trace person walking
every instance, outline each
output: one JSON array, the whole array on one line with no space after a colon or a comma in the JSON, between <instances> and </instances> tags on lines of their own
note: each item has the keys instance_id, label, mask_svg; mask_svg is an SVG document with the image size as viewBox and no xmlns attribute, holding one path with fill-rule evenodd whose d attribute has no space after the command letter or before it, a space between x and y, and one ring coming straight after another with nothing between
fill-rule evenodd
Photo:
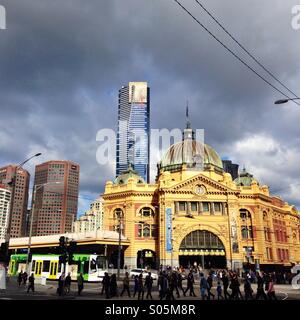
<instances>
[{"instance_id":1,"label":"person walking","mask_svg":"<svg viewBox=\"0 0 300 320\"><path fill-rule=\"evenodd\" d=\"M77 278L78 290L78 296L80 296L82 291L84 287L84 282L83 275L84 274L80 273Z\"/></svg>"},{"instance_id":2,"label":"person walking","mask_svg":"<svg viewBox=\"0 0 300 320\"><path fill-rule=\"evenodd\" d=\"M28 276L28 275L26 271L23 273L23 285L25 285L26 287Z\"/></svg>"},{"instance_id":3,"label":"person walking","mask_svg":"<svg viewBox=\"0 0 300 320\"><path fill-rule=\"evenodd\" d=\"M185 297L185 292L182 286L182 284L183 278L181 273L180 270L177 274L177 280L178 290L179 288L182 292Z\"/></svg>"},{"instance_id":4,"label":"person walking","mask_svg":"<svg viewBox=\"0 0 300 320\"><path fill-rule=\"evenodd\" d=\"M71 283L71 276L70 272L69 272L65 279L65 283L64 281L65 286L65 290L68 295L70 293Z\"/></svg>"},{"instance_id":5,"label":"person walking","mask_svg":"<svg viewBox=\"0 0 300 320\"><path fill-rule=\"evenodd\" d=\"M221 283L219 280L217 283L217 299L219 300L221 299L219 298L224 299L224 296L222 294L222 288Z\"/></svg>"},{"instance_id":6,"label":"person walking","mask_svg":"<svg viewBox=\"0 0 300 320\"><path fill-rule=\"evenodd\" d=\"M138 275L135 275L134 280L134 292L133 297L136 297L134 296L138 293L139 287L139 279Z\"/></svg>"},{"instance_id":7,"label":"person walking","mask_svg":"<svg viewBox=\"0 0 300 320\"><path fill-rule=\"evenodd\" d=\"M257 278L257 287L256 300L260 300L259 299L261 296L265 299L263 300L267 300L267 296L264 290L264 280L261 274L258 273Z\"/></svg>"},{"instance_id":8,"label":"person walking","mask_svg":"<svg viewBox=\"0 0 300 320\"><path fill-rule=\"evenodd\" d=\"M62 273L59 278L58 280L58 284L57 293L60 295L58 296L63 296L64 294L64 282L65 280L64 273Z\"/></svg>"},{"instance_id":9,"label":"person walking","mask_svg":"<svg viewBox=\"0 0 300 320\"><path fill-rule=\"evenodd\" d=\"M113 297L117 297L118 295L118 290L117 283L116 274L112 274L111 276L110 283L110 296Z\"/></svg>"},{"instance_id":10,"label":"person walking","mask_svg":"<svg viewBox=\"0 0 300 320\"><path fill-rule=\"evenodd\" d=\"M200 273L200 293L203 301L206 298L208 298L207 291L208 287L208 283L206 278L205 278L203 273Z\"/></svg>"},{"instance_id":11,"label":"person walking","mask_svg":"<svg viewBox=\"0 0 300 320\"><path fill-rule=\"evenodd\" d=\"M277 300L277 298L275 292L274 283L272 278L270 278L268 286L267 295L270 301L271 300Z\"/></svg>"},{"instance_id":12,"label":"person walking","mask_svg":"<svg viewBox=\"0 0 300 320\"><path fill-rule=\"evenodd\" d=\"M165 273L165 271L159 273L158 282L159 298L161 300L165 297L168 286L168 282Z\"/></svg>"},{"instance_id":13,"label":"person walking","mask_svg":"<svg viewBox=\"0 0 300 320\"><path fill-rule=\"evenodd\" d=\"M167 275L166 279L167 277L167 288L165 298L166 296L166 300L175 300L174 293L174 284L173 280L172 271Z\"/></svg>"},{"instance_id":14,"label":"person walking","mask_svg":"<svg viewBox=\"0 0 300 320\"><path fill-rule=\"evenodd\" d=\"M151 276L151 272L150 271L146 277L145 282L145 286L147 290L147 292L146 299L151 298L151 300L153 299L152 296L151 291L152 293L153 279Z\"/></svg>"},{"instance_id":15,"label":"person walking","mask_svg":"<svg viewBox=\"0 0 300 320\"><path fill-rule=\"evenodd\" d=\"M103 287L106 297L106 299L109 299L110 297L110 278L107 272L105 272L104 276L102 282L103 280Z\"/></svg>"},{"instance_id":16,"label":"person walking","mask_svg":"<svg viewBox=\"0 0 300 320\"><path fill-rule=\"evenodd\" d=\"M223 289L224 293L224 297L227 301L227 298L230 298L230 294L228 292L229 283L229 279L227 273L224 271L222 275Z\"/></svg>"},{"instance_id":17,"label":"person walking","mask_svg":"<svg viewBox=\"0 0 300 320\"><path fill-rule=\"evenodd\" d=\"M35 289L34 286L35 279L34 277L34 273L31 273L31 275L28 280L29 281L29 285L27 291L28 294L30 290L31 289L34 294Z\"/></svg>"},{"instance_id":18,"label":"person walking","mask_svg":"<svg viewBox=\"0 0 300 320\"><path fill-rule=\"evenodd\" d=\"M190 294L188 295L196 297L194 290L194 278L192 270L191 269L188 275L187 282L187 287L185 291L185 296L187 292L189 290L190 290Z\"/></svg>"},{"instance_id":19,"label":"person walking","mask_svg":"<svg viewBox=\"0 0 300 320\"><path fill-rule=\"evenodd\" d=\"M210 273L207 278L207 299L210 300L211 295L214 300L215 296L211 291L211 290L213 286L213 281L212 274Z\"/></svg>"},{"instance_id":20,"label":"person walking","mask_svg":"<svg viewBox=\"0 0 300 320\"><path fill-rule=\"evenodd\" d=\"M138 300L143 300L144 298L144 285L143 281L142 272L138 277Z\"/></svg>"},{"instance_id":21,"label":"person walking","mask_svg":"<svg viewBox=\"0 0 300 320\"><path fill-rule=\"evenodd\" d=\"M174 287L175 293L176 291L177 298L180 298L180 296L178 282L178 271L176 271L172 273Z\"/></svg>"},{"instance_id":22,"label":"person walking","mask_svg":"<svg viewBox=\"0 0 300 320\"><path fill-rule=\"evenodd\" d=\"M131 297L130 293L129 284L130 284L129 273L127 272L126 271L125 276L123 280L123 289L120 295L122 297L124 292L127 291L128 296L129 298Z\"/></svg>"},{"instance_id":23,"label":"person walking","mask_svg":"<svg viewBox=\"0 0 300 320\"><path fill-rule=\"evenodd\" d=\"M231 280L230 289L231 287L232 292L230 298L233 300L239 300L239 287L240 285L236 274L233 274Z\"/></svg>"},{"instance_id":24,"label":"person walking","mask_svg":"<svg viewBox=\"0 0 300 320\"><path fill-rule=\"evenodd\" d=\"M251 286L251 278L246 277L245 280L244 284L244 288L245 300L253 299L253 290Z\"/></svg>"},{"instance_id":25,"label":"person walking","mask_svg":"<svg viewBox=\"0 0 300 320\"><path fill-rule=\"evenodd\" d=\"M21 286L23 279L23 270L21 270L18 275L18 282L19 288Z\"/></svg>"}]
</instances>

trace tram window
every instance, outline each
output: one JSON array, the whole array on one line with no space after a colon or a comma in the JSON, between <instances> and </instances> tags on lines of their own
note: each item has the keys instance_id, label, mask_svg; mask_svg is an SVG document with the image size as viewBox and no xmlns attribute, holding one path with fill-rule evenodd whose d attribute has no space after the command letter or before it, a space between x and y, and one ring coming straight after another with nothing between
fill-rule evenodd
<instances>
[{"instance_id":1,"label":"tram window","mask_svg":"<svg viewBox=\"0 0 300 320\"><path fill-rule=\"evenodd\" d=\"M57 270L58 273L61 272L61 263L58 263L58 272Z\"/></svg>"},{"instance_id":2,"label":"tram window","mask_svg":"<svg viewBox=\"0 0 300 320\"><path fill-rule=\"evenodd\" d=\"M89 270L89 261L84 261L83 273L86 274L88 274Z\"/></svg>"},{"instance_id":3,"label":"tram window","mask_svg":"<svg viewBox=\"0 0 300 320\"><path fill-rule=\"evenodd\" d=\"M30 270L34 271L35 269L35 261L36 263L35 259L32 263L32 269Z\"/></svg>"},{"instance_id":4,"label":"tram window","mask_svg":"<svg viewBox=\"0 0 300 320\"><path fill-rule=\"evenodd\" d=\"M90 262L90 270L92 271L96 271L97 269L96 260L94 259L93 258Z\"/></svg>"},{"instance_id":5,"label":"tram window","mask_svg":"<svg viewBox=\"0 0 300 320\"><path fill-rule=\"evenodd\" d=\"M49 272L50 266L50 261L49 260L45 260L44 262L43 260L43 270L41 271L45 272Z\"/></svg>"},{"instance_id":6,"label":"tram window","mask_svg":"<svg viewBox=\"0 0 300 320\"><path fill-rule=\"evenodd\" d=\"M105 257L103 256L97 256L96 262L98 269L102 269L105 268Z\"/></svg>"}]
</instances>

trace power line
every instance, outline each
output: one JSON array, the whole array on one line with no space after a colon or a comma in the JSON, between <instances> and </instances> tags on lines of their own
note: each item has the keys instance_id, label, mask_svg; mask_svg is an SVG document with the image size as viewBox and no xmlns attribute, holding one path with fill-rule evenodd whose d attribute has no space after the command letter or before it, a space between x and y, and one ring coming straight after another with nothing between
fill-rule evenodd
<instances>
[{"instance_id":1,"label":"power line","mask_svg":"<svg viewBox=\"0 0 300 320\"><path fill-rule=\"evenodd\" d=\"M275 86L269 81L262 76L248 64L234 52L218 38L206 27L185 7L177 0L173 0L190 16L191 16L194 21L195 21L220 44L231 54L237 59L244 65L252 72L255 74L262 80L271 87L282 95L289 99L292 99L289 96Z\"/></svg>"},{"instance_id":2,"label":"power line","mask_svg":"<svg viewBox=\"0 0 300 320\"><path fill-rule=\"evenodd\" d=\"M226 29L218 20L215 16L209 12L199 0L195 0L198 5L215 21L218 25L234 42L245 52L265 71L276 81L288 91L292 94L297 98L300 98L292 91L281 81L268 69L252 54L250 53L248 49L246 49L244 45L243 45ZM300 106L296 101L294 101L296 104Z\"/></svg>"}]
</instances>

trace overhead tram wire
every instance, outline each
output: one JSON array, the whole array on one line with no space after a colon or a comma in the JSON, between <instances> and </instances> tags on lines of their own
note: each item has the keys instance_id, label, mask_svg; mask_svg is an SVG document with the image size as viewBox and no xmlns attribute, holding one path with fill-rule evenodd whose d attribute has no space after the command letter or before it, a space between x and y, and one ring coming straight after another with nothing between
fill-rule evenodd
<instances>
[{"instance_id":1,"label":"overhead tram wire","mask_svg":"<svg viewBox=\"0 0 300 320\"><path fill-rule=\"evenodd\" d=\"M195 0L196 3L209 15L224 32L249 56L266 72L276 81L289 92L297 98L299 98L296 93L295 93L291 90L281 81L267 68L243 45L223 26L213 14L209 12L199 0ZM300 106L300 104L295 101L294 101L296 104Z\"/></svg>"},{"instance_id":2,"label":"overhead tram wire","mask_svg":"<svg viewBox=\"0 0 300 320\"><path fill-rule=\"evenodd\" d=\"M237 59L252 72L267 84L286 98L291 99L289 96L279 89L269 81L266 79L261 75L254 69L241 58L225 44L216 36L201 22L185 7L177 0L174 0L186 13L208 33L232 55Z\"/></svg>"}]
</instances>

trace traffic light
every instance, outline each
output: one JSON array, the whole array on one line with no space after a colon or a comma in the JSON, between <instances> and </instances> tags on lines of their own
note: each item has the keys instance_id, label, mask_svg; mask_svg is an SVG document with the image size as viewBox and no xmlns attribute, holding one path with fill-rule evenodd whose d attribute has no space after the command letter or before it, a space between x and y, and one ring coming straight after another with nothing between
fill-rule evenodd
<instances>
[{"instance_id":1,"label":"traffic light","mask_svg":"<svg viewBox=\"0 0 300 320\"><path fill-rule=\"evenodd\" d=\"M68 263L69 265L74 264L74 259L73 261L74 254L76 250L77 244L75 241L70 241L68 249Z\"/></svg>"},{"instance_id":2,"label":"traffic light","mask_svg":"<svg viewBox=\"0 0 300 320\"><path fill-rule=\"evenodd\" d=\"M62 264L66 264L67 258L67 254L66 253L64 254L59 256L59 263Z\"/></svg>"},{"instance_id":3,"label":"traffic light","mask_svg":"<svg viewBox=\"0 0 300 320\"><path fill-rule=\"evenodd\" d=\"M28 257L28 261L29 263L32 262L32 253L29 253Z\"/></svg>"},{"instance_id":4,"label":"traffic light","mask_svg":"<svg viewBox=\"0 0 300 320\"><path fill-rule=\"evenodd\" d=\"M59 245L61 248L65 248L66 242L66 240L64 236L61 236L59 239Z\"/></svg>"},{"instance_id":5,"label":"traffic light","mask_svg":"<svg viewBox=\"0 0 300 320\"><path fill-rule=\"evenodd\" d=\"M3 262L8 263L9 261L9 256L7 255L8 251L8 244L9 243L5 242L1 244L0 253L0 261Z\"/></svg>"}]
</instances>

